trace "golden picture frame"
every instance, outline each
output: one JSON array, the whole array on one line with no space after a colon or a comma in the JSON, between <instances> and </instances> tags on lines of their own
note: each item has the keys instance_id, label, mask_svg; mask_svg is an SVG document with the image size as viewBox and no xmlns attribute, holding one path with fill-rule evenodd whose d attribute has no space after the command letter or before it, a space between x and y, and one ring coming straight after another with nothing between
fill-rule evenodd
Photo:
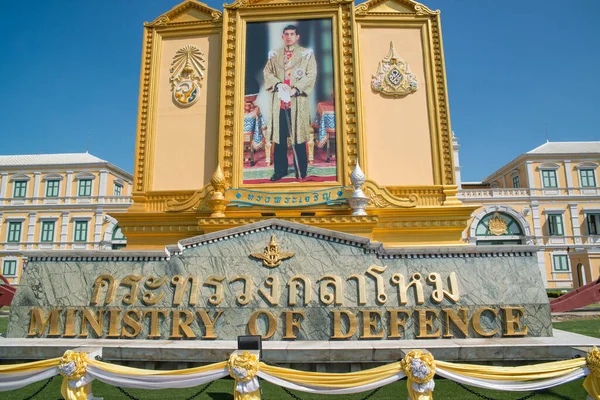
<instances>
[{"instance_id":1,"label":"golden picture frame","mask_svg":"<svg viewBox=\"0 0 600 400\"><path fill-rule=\"evenodd\" d=\"M346 185L356 158L356 112L354 78L354 58L351 41L354 6L352 2L332 2L328 1L275 3L266 2L241 1L224 6L223 21L224 41L222 59L221 114L224 120L220 128L220 161L229 187L284 191L298 191ZM307 141L306 148L307 166L305 175L302 169L302 154L293 149L299 145L289 145L287 152L289 161L288 172L280 179L273 180L277 173L275 169L275 150L268 146L282 146L275 142L278 130L275 126L278 99L261 85L261 70L274 53L271 49L283 35L283 27L297 26L300 39L298 43L304 54L314 51L314 57L330 58L330 68L320 68L315 86L320 90L320 95L310 94L310 119L315 130L314 142ZM320 135L321 131L317 118L319 110L329 110L329 122L333 121L335 142L331 143L330 135ZM314 36L324 37L329 33L331 37L331 46L327 55L316 43ZM254 158L249 147L255 145L264 153ZM302 78L310 73L299 68L292 71ZM262 131L264 143L255 144L256 134ZM289 113L296 119L302 114L298 105L298 111ZM266 43L259 43L257 37L268 37ZM294 129L288 115L287 123L291 133ZM259 55L250 54L248 49L255 49ZM321 29L322 35L313 33L313 29ZM248 131L254 133L249 144ZM271 95L268 105L263 99ZM318 166L315 161L326 160ZM302 144L302 134L297 140ZM260 116L265 120L261 126ZM260 64L261 56L265 60Z\"/></svg>"}]
</instances>

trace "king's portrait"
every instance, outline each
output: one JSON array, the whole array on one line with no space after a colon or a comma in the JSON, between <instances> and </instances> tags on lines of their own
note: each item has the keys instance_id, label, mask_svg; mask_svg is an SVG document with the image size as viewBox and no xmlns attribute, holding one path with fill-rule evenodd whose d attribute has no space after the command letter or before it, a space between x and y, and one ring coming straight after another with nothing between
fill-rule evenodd
<instances>
[{"instance_id":1,"label":"king's portrait","mask_svg":"<svg viewBox=\"0 0 600 400\"><path fill-rule=\"evenodd\" d=\"M248 22L246 29L244 117L244 153L243 183L248 184L322 182L333 182L337 181L336 130L333 43L331 18L305 20L264 22Z\"/></svg>"}]
</instances>

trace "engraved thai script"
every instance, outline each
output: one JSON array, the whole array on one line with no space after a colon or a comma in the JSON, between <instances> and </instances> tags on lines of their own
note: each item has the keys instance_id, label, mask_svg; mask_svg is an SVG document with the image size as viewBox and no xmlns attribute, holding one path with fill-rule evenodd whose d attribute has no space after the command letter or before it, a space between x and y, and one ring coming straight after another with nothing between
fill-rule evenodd
<instances>
[{"instance_id":1,"label":"engraved thai script","mask_svg":"<svg viewBox=\"0 0 600 400\"><path fill-rule=\"evenodd\" d=\"M421 305L429 301L435 304L452 304L460 301L460 290L456 273L451 272L445 276L434 271L425 276L417 271L408 276L397 272L393 274L386 265L371 265L362 273L355 273L345 277L330 272L316 277L299 274L288 277L274 273L263 279L246 274L229 276L223 275L193 276L194 275L154 276L128 275L119 281L110 274L104 274L97 277L92 286L90 305L97 306L107 305L116 306L120 305L169 306L216 306L265 307L286 305L291 306L306 306L315 301L324 306L330 306L401 305L412 304Z\"/></svg>"}]
</instances>

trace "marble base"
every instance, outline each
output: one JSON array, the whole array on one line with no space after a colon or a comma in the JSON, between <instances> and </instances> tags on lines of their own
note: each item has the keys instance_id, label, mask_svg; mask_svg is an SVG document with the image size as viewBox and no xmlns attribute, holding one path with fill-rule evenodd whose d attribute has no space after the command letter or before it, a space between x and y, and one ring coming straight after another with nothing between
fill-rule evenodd
<instances>
[{"instance_id":1,"label":"marble base","mask_svg":"<svg viewBox=\"0 0 600 400\"><path fill-rule=\"evenodd\" d=\"M583 356L593 346L600 346L600 339L554 329L553 337L521 338L406 340L358 341L263 341L263 360L269 363L301 369L324 371L346 371L363 369L402 359L407 352L414 349L427 349L439 360L483 364L512 365L535 362L545 362ZM146 368L183 368L226 360L237 347L236 341L113 340L107 339L0 339L0 362L28 361L60 357L68 348L80 351L95 351L101 348L103 358L112 362Z\"/></svg>"}]
</instances>

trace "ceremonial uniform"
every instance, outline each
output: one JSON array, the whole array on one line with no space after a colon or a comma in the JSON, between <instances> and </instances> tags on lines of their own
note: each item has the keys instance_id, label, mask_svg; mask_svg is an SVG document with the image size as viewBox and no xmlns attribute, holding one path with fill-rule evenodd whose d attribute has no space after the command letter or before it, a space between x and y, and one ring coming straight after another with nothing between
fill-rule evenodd
<instances>
[{"instance_id":1,"label":"ceremonial uniform","mask_svg":"<svg viewBox=\"0 0 600 400\"><path fill-rule=\"evenodd\" d=\"M310 107L308 96L312 91L316 80L317 68L313 50L296 45L279 48L269 53L269 58L264 69L265 89L272 93L272 101L267 128L267 136L274 144L274 177L282 177L287 175L288 166L287 151L287 142L289 137L295 151L295 158L294 165L297 177L306 178L308 160L306 152L306 143L310 138L313 131L311 126ZM291 97L288 102L281 100L278 85L285 84L292 88L297 90L297 94ZM298 163L299 171L296 167L296 162Z\"/></svg>"}]
</instances>

